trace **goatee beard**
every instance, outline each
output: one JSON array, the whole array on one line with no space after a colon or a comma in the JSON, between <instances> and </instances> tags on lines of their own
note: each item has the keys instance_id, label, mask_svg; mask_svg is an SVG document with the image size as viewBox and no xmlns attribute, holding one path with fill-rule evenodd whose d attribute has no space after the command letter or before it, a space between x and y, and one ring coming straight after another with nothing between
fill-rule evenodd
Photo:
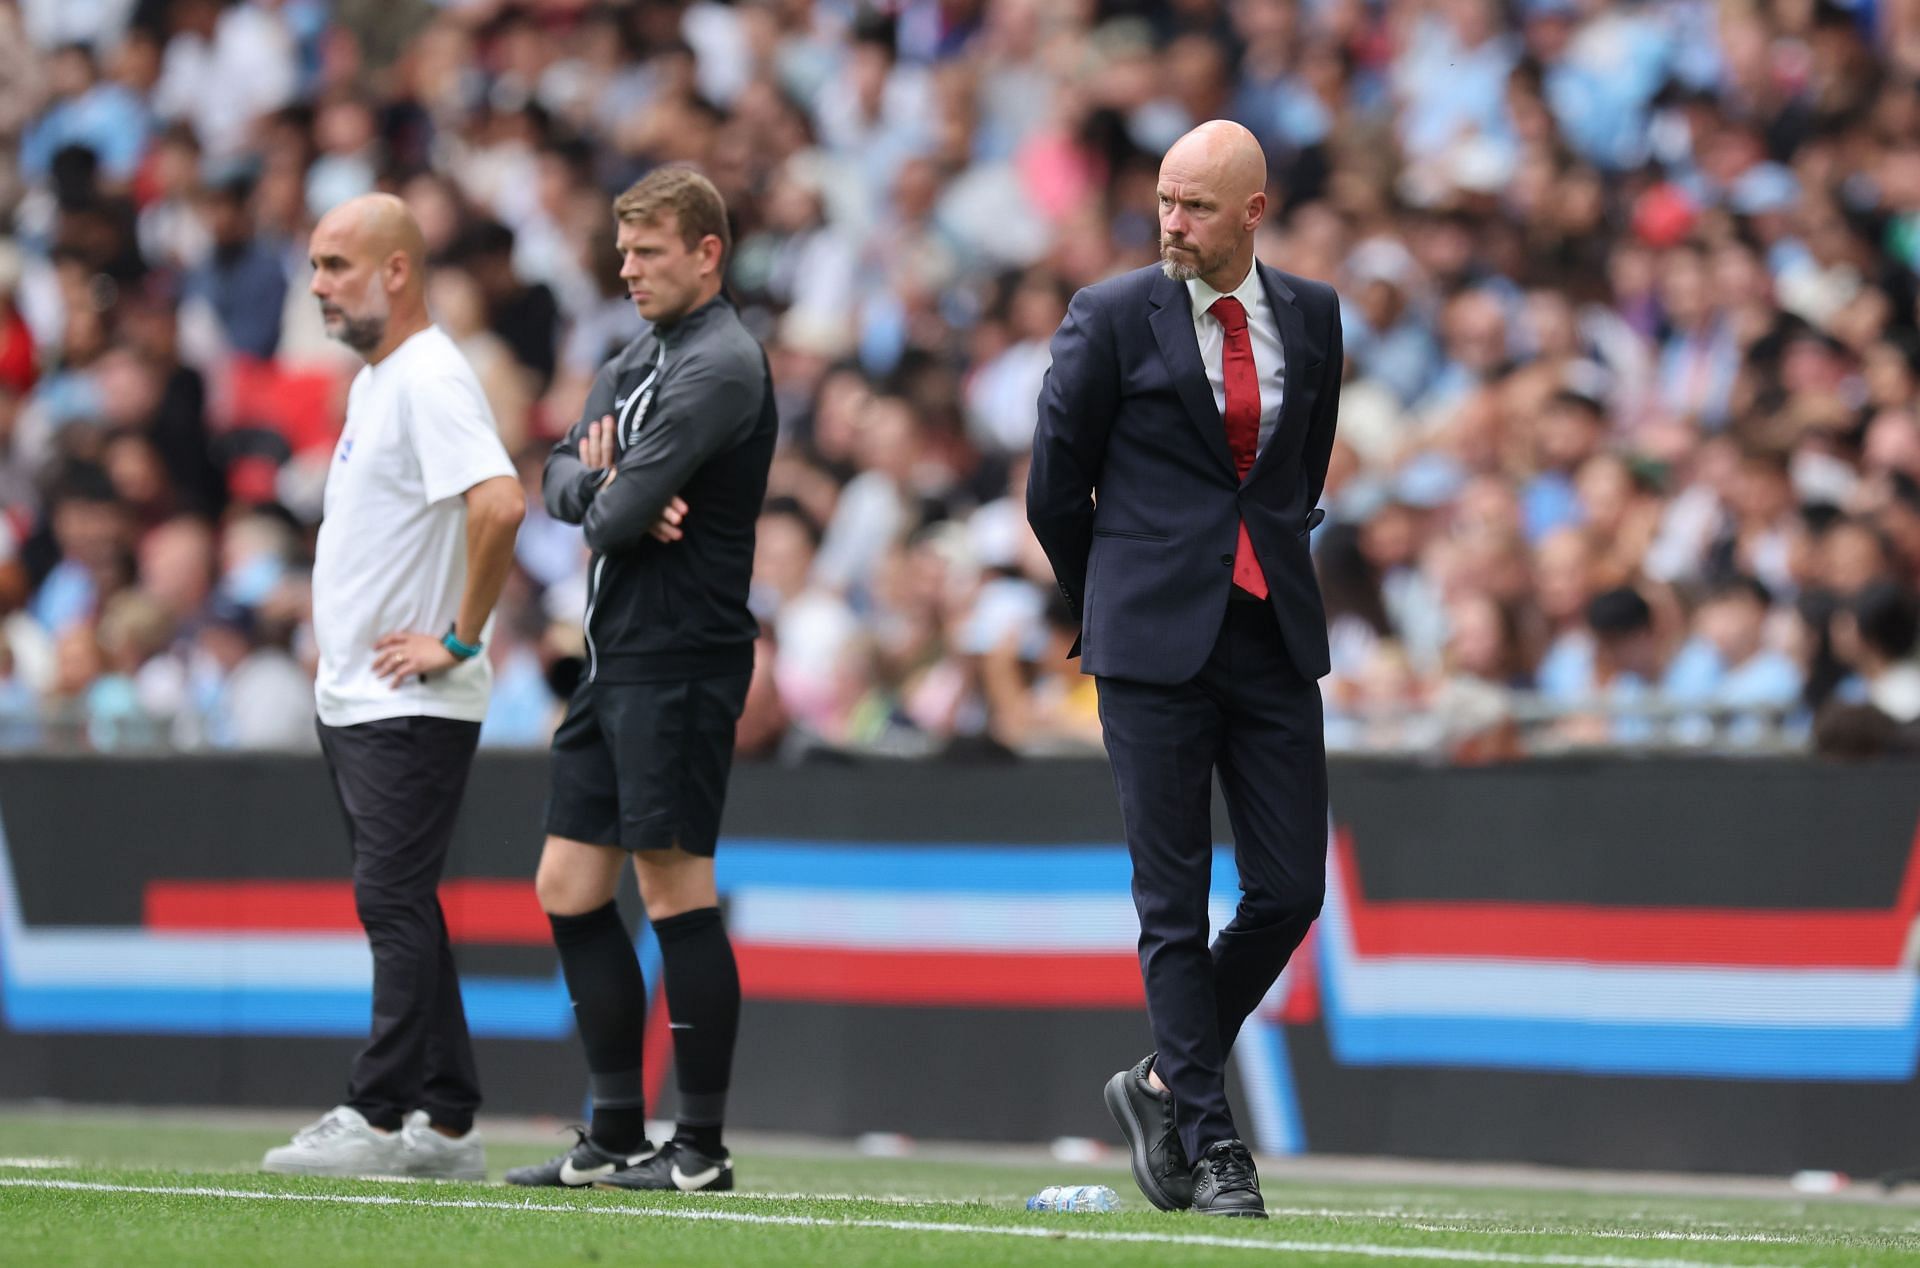
<instances>
[{"instance_id":1,"label":"goatee beard","mask_svg":"<svg viewBox=\"0 0 1920 1268\"><path fill-rule=\"evenodd\" d=\"M1190 243L1177 243L1163 238L1161 242L1161 267L1165 276L1172 280L1183 283L1201 278L1225 265L1231 258L1231 252L1224 252L1213 258L1208 258ZM1176 246L1180 247L1183 256L1178 257L1173 253Z\"/></svg>"}]
</instances>

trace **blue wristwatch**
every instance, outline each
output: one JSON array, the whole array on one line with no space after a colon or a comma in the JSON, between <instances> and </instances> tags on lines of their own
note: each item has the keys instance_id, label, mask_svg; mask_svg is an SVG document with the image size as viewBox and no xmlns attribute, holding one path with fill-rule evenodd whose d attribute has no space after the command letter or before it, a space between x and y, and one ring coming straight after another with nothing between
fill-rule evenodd
<instances>
[{"instance_id":1,"label":"blue wristwatch","mask_svg":"<svg viewBox=\"0 0 1920 1268\"><path fill-rule=\"evenodd\" d=\"M458 661L466 661L480 654L485 644L466 645L457 638L457 626L451 624L441 640L441 645Z\"/></svg>"}]
</instances>

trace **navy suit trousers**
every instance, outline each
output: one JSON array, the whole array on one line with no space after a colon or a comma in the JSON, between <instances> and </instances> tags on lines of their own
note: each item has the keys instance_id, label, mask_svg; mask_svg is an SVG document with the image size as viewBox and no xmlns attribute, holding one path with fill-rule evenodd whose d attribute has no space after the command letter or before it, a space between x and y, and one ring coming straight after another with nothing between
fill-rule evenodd
<instances>
[{"instance_id":1,"label":"navy suit trousers","mask_svg":"<svg viewBox=\"0 0 1920 1268\"><path fill-rule=\"evenodd\" d=\"M1199 674L1185 683L1165 685L1098 677L1099 706L1132 862L1133 894L1140 923L1139 949L1159 1074L1174 1096L1179 1137L1191 1160L1220 1140L1238 1138L1225 1090L1224 1063L1243 1023L1265 996L1319 912L1324 898L1327 830L1326 765L1320 687L1294 669L1270 603L1231 601L1217 641ZM1213 855L1210 797L1217 770L1228 809L1242 894L1234 915L1208 946L1208 904Z\"/></svg>"}]
</instances>

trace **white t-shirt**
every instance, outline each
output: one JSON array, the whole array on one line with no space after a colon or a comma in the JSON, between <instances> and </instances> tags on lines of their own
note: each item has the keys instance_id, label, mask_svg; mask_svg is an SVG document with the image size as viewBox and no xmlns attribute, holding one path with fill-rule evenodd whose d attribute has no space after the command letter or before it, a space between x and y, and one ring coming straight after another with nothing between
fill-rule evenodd
<instances>
[{"instance_id":1,"label":"white t-shirt","mask_svg":"<svg viewBox=\"0 0 1920 1268\"><path fill-rule=\"evenodd\" d=\"M320 658L315 690L319 718L329 726L347 726L387 718L422 715L478 722L487 711L492 671L484 654L424 679L416 677L394 687L373 672L375 641L393 631L443 635L457 616L466 570L466 490L489 478L515 475L478 380L456 346L438 327L428 327L408 339L378 364L363 367L350 386L346 421L329 469L313 577L314 627Z\"/></svg>"}]
</instances>

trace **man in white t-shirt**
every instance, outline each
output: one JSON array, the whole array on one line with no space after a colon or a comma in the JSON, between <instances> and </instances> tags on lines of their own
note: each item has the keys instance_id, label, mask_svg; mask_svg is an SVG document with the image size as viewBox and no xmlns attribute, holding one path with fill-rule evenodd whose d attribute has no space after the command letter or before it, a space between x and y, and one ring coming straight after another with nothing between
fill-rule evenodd
<instances>
[{"instance_id":1,"label":"man in white t-shirt","mask_svg":"<svg viewBox=\"0 0 1920 1268\"><path fill-rule=\"evenodd\" d=\"M321 658L315 687L321 742L349 828L356 907L373 952L372 1034L353 1065L346 1101L264 1158L267 1170L313 1174L406 1174L477 1180L485 1175L484 1154L472 1121L481 1094L437 886L491 690L491 670L481 651L511 560L525 497L476 377L449 337L430 322L424 299L424 244L419 226L398 198L368 194L328 212L311 235L312 290L328 332L367 360L350 388L346 422L329 469L313 577L314 628Z\"/></svg>"}]
</instances>

